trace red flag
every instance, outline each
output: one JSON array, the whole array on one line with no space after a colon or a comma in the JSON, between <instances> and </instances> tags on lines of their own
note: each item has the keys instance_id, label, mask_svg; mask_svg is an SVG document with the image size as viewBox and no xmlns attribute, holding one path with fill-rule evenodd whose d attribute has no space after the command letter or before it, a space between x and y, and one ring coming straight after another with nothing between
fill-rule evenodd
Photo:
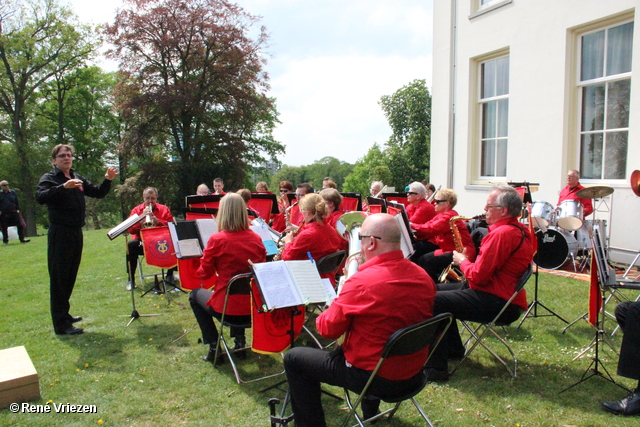
<instances>
[{"instance_id":1,"label":"red flag","mask_svg":"<svg viewBox=\"0 0 640 427\"><path fill-rule=\"evenodd\" d=\"M538 243L536 234L534 229L532 217L531 215L532 213L531 203L527 203L528 218L528 222L529 230L531 234L532 238L532 245L533 253L534 257L537 252L538 248Z\"/></svg>"},{"instance_id":2,"label":"red flag","mask_svg":"<svg viewBox=\"0 0 640 427\"><path fill-rule=\"evenodd\" d=\"M190 258L188 259L178 259L178 269L180 277L180 287L183 289L192 290L198 288L210 289L214 287L217 281L217 274L207 279L201 279L197 272L200 266L200 262L201 258Z\"/></svg>"},{"instance_id":3,"label":"red flag","mask_svg":"<svg viewBox=\"0 0 640 427\"><path fill-rule=\"evenodd\" d=\"M598 316L602 306L602 294L600 290L598 275L597 266L594 254L592 252L590 270L590 283L589 300L588 319L589 323L596 327L598 324Z\"/></svg>"}]
</instances>

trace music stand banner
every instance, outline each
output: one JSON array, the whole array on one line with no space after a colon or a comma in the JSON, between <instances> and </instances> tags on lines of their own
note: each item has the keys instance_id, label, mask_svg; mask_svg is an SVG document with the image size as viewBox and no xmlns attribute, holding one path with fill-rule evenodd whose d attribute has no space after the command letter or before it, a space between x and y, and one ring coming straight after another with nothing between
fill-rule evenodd
<instances>
[{"instance_id":1,"label":"music stand banner","mask_svg":"<svg viewBox=\"0 0 640 427\"><path fill-rule=\"evenodd\" d=\"M167 225L160 227L156 227L141 229L140 234L143 242L145 258L148 265L155 266L161 268L171 268L177 265L177 259L169 231Z\"/></svg>"},{"instance_id":2,"label":"music stand banner","mask_svg":"<svg viewBox=\"0 0 640 427\"><path fill-rule=\"evenodd\" d=\"M201 258L189 258L187 259L178 259L178 270L180 277L180 287L183 289L192 290L198 288L210 289L214 287L217 281L217 274L207 279L203 280L198 276L197 271L200 266L200 262Z\"/></svg>"},{"instance_id":3,"label":"music stand banner","mask_svg":"<svg viewBox=\"0 0 640 427\"><path fill-rule=\"evenodd\" d=\"M259 308L263 305L259 290L256 284L252 280L252 322L253 328L252 351L264 354L280 353L290 347L292 342L289 332L291 328L291 316L294 315L294 342L299 335L303 327L305 307L277 309L270 311L260 312ZM295 309L299 314L292 314Z\"/></svg>"}]
</instances>

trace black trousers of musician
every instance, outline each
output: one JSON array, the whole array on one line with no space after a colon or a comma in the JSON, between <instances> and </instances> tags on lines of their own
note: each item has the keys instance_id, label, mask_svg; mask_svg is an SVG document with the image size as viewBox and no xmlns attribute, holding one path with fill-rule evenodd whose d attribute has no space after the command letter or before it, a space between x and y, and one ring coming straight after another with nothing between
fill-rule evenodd
<instances>
[{"instance_id":1,"label":"black trousers of musician","mask_svg":"<svg viewBox=\"0 0 640 427\"><path fill-rule=\"evenodd\" d=\"M144 255L144 248L141 240L135 239L128 242L127 265L127 273L133 284L135 284L135 273L136 273L138 257ZM171 280L175 271L177 271L177 267L173 267L167 271L166 279Z\"/></svg>"},{"instance_id":2,"label":"black trousers of musician","mask_svg":"<svg viewBox=\"0 0 640 427\"><path fill-rule=\"evenodd\" d=\"M410 258L411 261L417 264L420 257L426 254L434 251L440 248L438 245L427 240L418 240L413 243L414 252Z\"/></svg>"},{"instance_id":3,"label":"black trousers of musician","mask_svg":"<svg viewBox=\"0 0 640 427\"><path fill-rule=\"evenodd\" d=\"M52 319L55 332L59 334L72 327L69 301L73 291L82 255L83 245L83 236L81 227L73 227L62 225L50 224L48 234L48 268L50 279L50 306Z\"/></svg>"},{"instance_id":4,"label":"black trousers of musician","mask_svg":"<svg viewBox=\"0 0 640 427\"><path fill-rule=\"evenodd\" d=\"M503 307L506 301L492 294L468 288L466 282L438 284L433 309L433 315L449 312L456 319L487 323L494 319ZM433 353L427 365L428 367L443 370L448 370L448 358L461 358L465 351L458 328L457 322L454 322L447 331L439 345ZM523 311L520 307L510 305L501 317L502 321L509 323L518 319Z\"/></svg>"},{"instance_id":5,"label":"black trousers of musician","mask_svg":"<svg viewBox=\"0 0 640 427\"><path fill-rule=\"evenodd\" d=\"M431 252L426 254L419 257L417 261L417 264L422 267L433 280L437 283L442 272L452 263L453 259L453 253L445 253L441 255L435 255L435 252Z\"/></svg>"},{"instance_id":6,"label":"black trousers of musician","mask_svg":"<svg viewBox=\"0 0 640 427\"><path fill-rule=\"evenodd\" d=\"M321 383L343 387L360 394L372 372L348 365L340 347L330 351L306 347L294 347L286 353L284 359L284 365L288 383L296 427L322 427L326 426L321 400ZM420 380L422 372L409 379L396 381L376 377L370 386L369 393L380 398L400 396L413 389ZM378 413L379 400L375 399L363 399L362 408L367 418Z\"/></svg>"},{"instance_id":7,"label":"black trousers of musician","mask_svg":"<svg viewBox=\"0 0 640 427\"><path fill-rule=\"evenodd\" d=\"M211 297L212 292L208 290L200 288L196 288L189 294L189 301L194 314L202 332L202 339L204 344L215 345L218 338L218 332L212 317L221 320L222 314L214 310L207 303ZM225 321L234 324L251 324L251 315L225 315ZM236 338L236 343L240 342L244 342L245 332L245 328L230 327L230 336Z\"/></svg>"},{"instance_id":8,"label":"black trousers of musician","mask_svg":"<svg viewBox=\"0 0 640 427\"><path fill-rule=\"evenodd\" d=\"M24 234L24 229L21 224L20 217L18 212L8 212L4 211L0 216L0 222L3 235L3 242L8 244L8 227L12 226L16 226L19 239L22 243L25 239Z\"/></svg>"},{"instance_id":9,"label":"black trousers of musician","mask_svg":"<svg viewBox=\"0 0 640 427\"><path fill-rule=\"evenodd\" d=\"M617 370L617 374L621 376L633 379L640 380L640 302L629 302L621 302L616 308L615 312L616 318L620 326L624 333L621 346Z\"/></svg>"}]
</instances>

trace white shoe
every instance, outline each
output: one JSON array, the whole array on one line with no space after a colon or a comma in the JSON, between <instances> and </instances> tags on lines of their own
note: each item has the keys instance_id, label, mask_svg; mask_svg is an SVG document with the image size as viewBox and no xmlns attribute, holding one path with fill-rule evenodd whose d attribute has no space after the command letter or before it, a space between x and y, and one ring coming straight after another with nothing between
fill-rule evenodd
<instances>
[{"instance_id":1,"label":"white shoe","mask_svg":"<svg viewBox=\"0 0 640 427\"><path fill-rule=\"evenodd\" d=\"M135 288L135 286L132 286L132 285L131 281L128 281L126 287L126 291L131 291L132 289L132 287Z\"/></svg>"}]
</instances>

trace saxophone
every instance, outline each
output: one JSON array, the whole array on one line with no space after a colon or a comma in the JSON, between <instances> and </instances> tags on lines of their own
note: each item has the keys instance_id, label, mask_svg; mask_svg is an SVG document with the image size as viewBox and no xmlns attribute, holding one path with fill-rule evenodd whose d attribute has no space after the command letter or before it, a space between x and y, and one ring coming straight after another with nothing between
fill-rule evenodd
<instances>
[{"instance_id":1,"label":"saxophone","mask_svg":"<svg viewBox=\"0 0 640 427\"><path fill-rule=\"evenodd\" d=\"M455 250L460 253L464 252L464 247L461 235L457 225L455 223L459 220L467 221L468 220L484 218L483 214L472 217L456 216L450 218L449 223L450 230L452 234ZM443 271L440 275L438 280L440 283L445 282L456 282L466 280L464 274L450 263Z\"/></svg>"}]
</instances>

